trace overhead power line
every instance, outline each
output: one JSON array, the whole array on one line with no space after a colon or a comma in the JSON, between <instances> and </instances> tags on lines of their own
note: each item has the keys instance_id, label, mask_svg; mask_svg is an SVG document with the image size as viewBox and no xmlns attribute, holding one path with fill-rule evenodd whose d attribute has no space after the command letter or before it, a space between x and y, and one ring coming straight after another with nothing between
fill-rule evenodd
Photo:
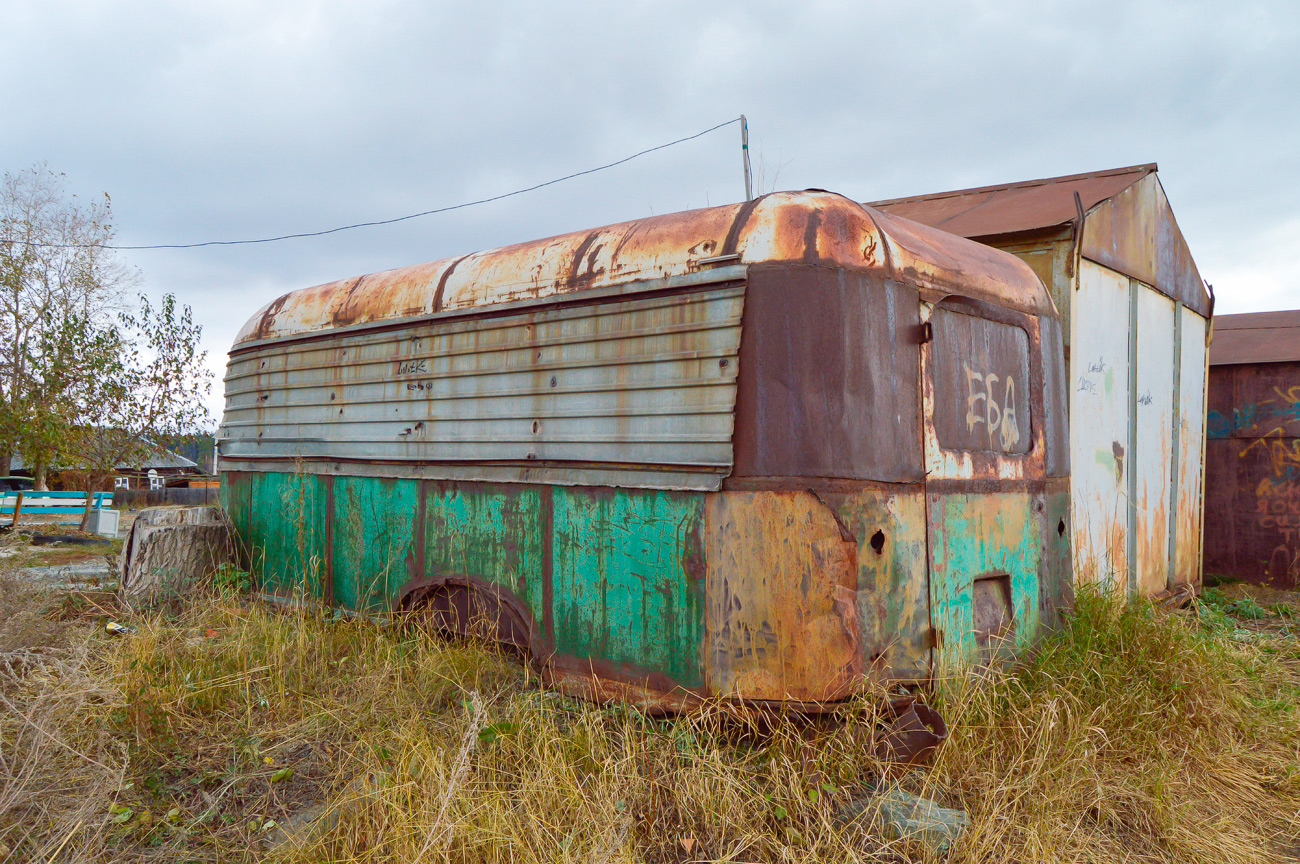
<instances>
[{"instance_id":1,"label":"overhead power line","mask_svg":"<svg viewBox=\"0 0 1300 864\"><path fill-rule=\"evenodd\" d=\"M6 239L6 242L23 242L29 245L51 248L100 248L125 251L131 250L186 249L206 247L262 244L294 239L323 236L360 228L387 225L498 201L612 168L648 154L699 138L724 127L740 122L743 118L737 117L718 124L694 134L643 150L618 160L513 191L493 196L388 219L360 222L320 231L293 233L264 238L233 240L216 240L179 244L128 245L83 243L59 244Z\"/></svg>"}]
</instances>

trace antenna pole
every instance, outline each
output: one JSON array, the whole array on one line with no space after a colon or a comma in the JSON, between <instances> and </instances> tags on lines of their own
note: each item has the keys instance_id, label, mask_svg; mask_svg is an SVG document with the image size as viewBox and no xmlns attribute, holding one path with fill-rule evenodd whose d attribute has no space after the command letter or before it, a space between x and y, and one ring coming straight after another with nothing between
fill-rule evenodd
<instances>
[{"instance_id":1,"label":"antenna pole","mask_svg":"<svg viewBox=\"0 0 1300 864\"><path fill-rule=\"evenodd\" d=\"M748 128L746 116L742 114L740 117L741 125L742 148L745 188L745 200L748 201L752 200L752 189L751 170L748 137Z\"/></svg>"}]
</instances>

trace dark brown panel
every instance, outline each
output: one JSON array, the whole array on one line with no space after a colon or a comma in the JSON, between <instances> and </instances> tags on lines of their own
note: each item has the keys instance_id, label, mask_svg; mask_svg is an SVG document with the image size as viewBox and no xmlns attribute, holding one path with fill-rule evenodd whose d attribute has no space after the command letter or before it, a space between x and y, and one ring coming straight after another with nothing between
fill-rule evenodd
<instances>
[{"instance_id":1,"label":"dark brown panel","mask_svg":"<svg viewBox=\"0 0 1300 864\"><path fill-rule=\"evenodd\" d=\"M1029 364L1029 336L1022 328L939 307L933 314L933 373L935 393L934 423L937 440L941 447L951 450L971 450L1022 454L1031 450L1031 398Z\"/></svg>"},{"instance_id":2,"label":"dark brown panel","mask_svg":"<svg viewBox=\"0 0 1300 864\"><path fill-rule=\"evenodd\" d=\"M1078 192L1085 210L1116 194L1156 170L1154 163L1117 169L875 202L870 202L869 206L953 233L972 238L1000 235L1052 227L1073 222L1077 213L1073 193Z\"/></svg>"},{"instance_id":3,"label":"dark brown panel","mask_svg":"<svg viewBox=\"0 0 1300 864\"><path fill-rule=\"evenodd\" d=\"M1062 334L1062 323L1057 319L1040 315L1039 319L1044 385L1044 409L1045 469L1048 477L1068 477L1070 469L1069 459L1068 408L1066 374L1067 365L1065 361Z\"/></svg>"},{"instance_id":4,"label":"dark brown panel","mask_svg":"<svg viewBox=\"0 0 1300 864\"><path fill-rule=\"evenodd\" d=\"M1217 366L1210 371L1205 514L1205 572L1226 575L1291 589L1300 584L1300 363Z\"/></svg>"},{"instance_id":5,"label":"dark brown panel","mask_svg":"<svg viewBox=\"0 0 1300 864\"><path fill-rule=\"evenodd\" d=\"M734 477L768 476L850 478L897 482L922 478L919 395L919 304L916 290L859 273L803 267L752 268L747 291L738 377Z\"/></svg>"},{"instance_id":6,"label":"dark brown panel","mask_svg":"<svg viewBox=\"0 0 1300 864\"><path fill-rule=\"evenodd\" d=\"M1214 334L1210 349L1210 364L1274 363L1300 361L1300 310L1283 311L1215 316L1214 321Z\"/></svg>"},{"instance_id":7,"label":"dark brown panel","mask_svg":"<svg viewBox=\"0 0 1300 864\"><path fill-rule=\"evenodd\" d=\"M1209 374L1208 414L1207 435L1211 438L1266 439L1283 439L1300 438L1300 362L1285 363L1244 364L1213 367Z\"/></svg>"}]
</instances>

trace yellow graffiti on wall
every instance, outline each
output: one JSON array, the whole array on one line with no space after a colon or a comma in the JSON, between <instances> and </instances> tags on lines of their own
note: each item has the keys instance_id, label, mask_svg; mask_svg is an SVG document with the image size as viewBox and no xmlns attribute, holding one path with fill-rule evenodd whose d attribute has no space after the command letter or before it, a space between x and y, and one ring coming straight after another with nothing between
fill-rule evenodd
<instances>
[{"instance_id":1,"label":"yellow graffiti on wall","mask_svg":"<svg viewBox=\"0 0 1300 864\"><path fill-rule=\"evenodd\" d=\"M1256 488L1256 520L1259 527L1272 532L1281 540L1274 548L1265 566L1267 575L1272 579L1293 580L1300 575L1300 438L1288 433L1288 423L1278 425L1240 450L1239 457L1245 457L1258 447L1268 460L1274 476L1261 479ZM1273 388L1277 398L1260 402L1260 406L1275 406L1270 409L1273 418L1286 417L1292 422L1300 418L1300 384L1284 389L1278 385ZM1279 402L1286 407L1279 410Z\"/></svg>"},{"instance_id":2,"label":"yellow graffiti on wall","mask_svg":"<svg viewBox=\"0 0 1300 864\"><path fill-rule=\"evenodd\" d=\"M1238 453L1239 457L1246 457L1255 447L1260 447L1266 454L1271 463L1275 476L1282 476L1291 470L1300 468L1300 438L1289 438L1285 436L1285 429L1280 426L1263 436L1254 440Z\"/></svg>"}]
</instances>

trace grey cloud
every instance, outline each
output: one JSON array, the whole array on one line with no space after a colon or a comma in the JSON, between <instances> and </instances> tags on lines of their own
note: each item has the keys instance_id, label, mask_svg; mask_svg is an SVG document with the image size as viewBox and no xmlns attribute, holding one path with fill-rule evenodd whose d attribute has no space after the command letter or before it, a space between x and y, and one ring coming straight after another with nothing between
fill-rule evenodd
<instances>
[{"instance_id":1,"label":"grey cloud","mask_svg":"<svg viewBox=\"0 0 1300 864\"><path fill-rule=\"evenodd\" d=\"M261 236L389 217L511 190L629 154L745 112L750 117L755 157L782 188L827 187L865 200L1154 161L1200 266L1230 309L1258 304L1300 306L1300 274L1279 248L1300 244L1292 219L1300 181L1292 164L1300 125L1300 10L1293 3L951 2L932 3L537 3L461 4L419 2L230 4L7 2L0 41L1 168L13 171L45 159L84 195L107 190L113 197L123 243L153 243ZM270 297L294 287L644 215L737 200L743 194L735 126L610 171L494 204L394 226L260 247L130 253L152 291L173 290L196 308L219 360L241 322Z\"/></svg>"}]
</instances>

